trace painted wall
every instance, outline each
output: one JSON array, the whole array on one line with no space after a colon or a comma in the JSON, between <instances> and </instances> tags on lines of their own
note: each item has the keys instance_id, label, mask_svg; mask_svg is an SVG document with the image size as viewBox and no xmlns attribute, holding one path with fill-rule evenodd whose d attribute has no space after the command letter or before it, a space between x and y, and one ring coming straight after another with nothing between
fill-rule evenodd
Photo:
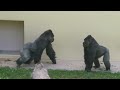
<instances>
[{"instance_id":1,"label":"painted wall","mask_svg":"<svg viewBox=\"0 0 120 90\"><path fill-rule=\"evenodd\" d=\"M55 41L53 42L53 46L56 52L57 58L57 59L64 60L84 60L83 55L83 48L82 44L83 40L87 35L91 34L98 42L100 44L109 48L111 57L111 60L118 61L120 60L120 40L119 42L120 36L120 12L118 11L0 11L0 20L19 20L24 21L24 37L25 41L24 43L33 41L42 33L46 30L48 29L52 29L54 34L55 34ZM42 58L47 59L49 58L44 53Z\"/></svg>"},{"instance_id":2,"label":"painted wall","mask_svg":"<svg viewBox=\"0 0 120 90\"><path fill-rule=\"evenodd\" d=\"M12 51L10 50L14 51L18 51L23 47L24 35L23 37L24 33L23 35L24 29L24 22L20 22L22 21L18 22L14 21L0 20L0 42L3 42L1 43L0 44L0 50L8 50Z\"/></svg>"}]
</instances>

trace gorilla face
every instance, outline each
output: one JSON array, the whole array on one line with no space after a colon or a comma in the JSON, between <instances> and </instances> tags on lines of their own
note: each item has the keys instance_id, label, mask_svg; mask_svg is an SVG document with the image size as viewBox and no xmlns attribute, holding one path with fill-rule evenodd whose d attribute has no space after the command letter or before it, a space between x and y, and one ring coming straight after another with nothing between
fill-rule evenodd
<instances>
[{"instance_id":1,"label":"gorilla face","mask_svg":"<svg viewBox=\"0 0 120 90\"><path fill-rule=\"evenodd\" d=\"M52 43L54 40L54 36L52 34L49 38L50 43Z\"/></svg>"},{"instance_id":2,"label":"gorilla face","mask_svg":"<svg viewBox=\"0 0 120 90\"><path fill-rule=\"evenodd\" d=\"M92 42L92 37L93 36L89 35L84 39L83 46L84 47L89 47Z\"/></svg>"},{"instance_id":3,"label":"gorilla face","mask_svg":"<svg viewBox=\"0 0 120 90\"><path fill-rule=\"evenodd\" d=\"M54 40L54 35L51 29L50 29L45 32L46 34L47 39L51 44Z\"/></svg>"},{"instance_id":4,"label":"gorilla face","mask_svg":"<svg viewBox=\"0 0 120 90\"><path fill-rule=\"evenodd\" d=\"M90 42L88 41L84 41L83 43L83 47L89 47Z\"/></svg>"}]
</instances>

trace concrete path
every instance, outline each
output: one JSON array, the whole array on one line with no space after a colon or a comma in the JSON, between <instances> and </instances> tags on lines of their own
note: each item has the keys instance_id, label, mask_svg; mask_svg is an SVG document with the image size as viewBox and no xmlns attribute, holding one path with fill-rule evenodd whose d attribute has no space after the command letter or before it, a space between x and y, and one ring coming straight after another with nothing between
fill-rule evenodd
<instances>
[{"instance_id":1,"label":"concrete path","mask_svg":"<svg viewBox=\"0 0 120 90\"><path fill-rule=\"evenodd\" d=\"M84 70L85 66L84 61L74 60L75 61L71 60L57 60L57 64L52 64L51 61L41 62L43 63L45 68L48 69L53 69L56 70L54 69L65 70ZM4 60L0 60L0 67L7 67L5 66L16 68L16 62L14 61ZM111 61L111 71L109 72L115 73L116 72L120 72L120 61ZM92 71L104 71L105 69L105 67L102 61L101 63L101 67L97 69L92 68ZM34 64L32 63L28 65L27 64L23 64L21 67L25 68L29 68L33 69L34 68Z\"/></svg>"}]
</instances>

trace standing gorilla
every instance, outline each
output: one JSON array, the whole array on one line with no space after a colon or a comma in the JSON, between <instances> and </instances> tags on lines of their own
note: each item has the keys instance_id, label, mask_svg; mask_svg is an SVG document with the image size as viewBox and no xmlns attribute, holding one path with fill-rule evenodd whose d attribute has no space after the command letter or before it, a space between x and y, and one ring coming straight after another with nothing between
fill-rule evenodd
<instances>
[{"instance_id":1,"label":"standing gorilla","mask_svg":"<svg viewBox=\"0 0 120 90\"><path fill-rule=\"evenodd\" d=\"M105 47L98 44L96 40L90 35L88 35L84 40L83 44L84 50L84 58L86 66L85 69L87 71L91 71L91 69L94 62L95 66L93 67L98 68L100 67L100 62L99 64L98 57L99 59L102 55L103 57L103 61L106 68L106 70L110 70L110 64L109 60L110 58L109 54L109 50Z\"/></svg>"},{"instance_id":2,"label":"standing gorilla","mask_svg":"<svg viewBox=\"0 0 120 90\"><path fill-rule=\"evenodd\" d=\"M39 36L41 37L39 37L32 43L30 42L25 44L22 50L20 50L20 58L18 58L16 62L18 66L18 68L21 64L25 63L23 64L27 64L31 63L32 60L34 60L35 65L36 63L40 63L42 52L43 54L44 49L46 49L46 53L53 63L54 64L56 64L56 61L55 52L53 48L51 43L54 41L54 35L52 31L53 30L48 29L50 30L45 31L44 33Z\"/></svg>"}]
</instances>

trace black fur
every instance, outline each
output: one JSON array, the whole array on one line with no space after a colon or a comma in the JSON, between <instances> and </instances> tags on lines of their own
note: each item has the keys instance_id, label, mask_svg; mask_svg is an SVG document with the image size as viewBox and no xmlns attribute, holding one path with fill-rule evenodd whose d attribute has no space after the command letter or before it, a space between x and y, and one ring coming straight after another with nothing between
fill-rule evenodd
<instances>
[{"instance_id":1,"label":"black fur","mask_svg":"<svg viewBox=\"0 0 120 90\"><path fill-rule=\"evenodd\" d=\"M99 59L102 55L103 57L103 61L106 68L106 70L110 70L110 64L109 60L110 58L109 51L106 47L99 45L95 39L90 35L88 35L84 40L83 44L84 50L84 58L86 67L85 68L86 71L91 71L91 69L94 62L95 66L93 67L98 68L100 67L100 62L99 64L98 57Z\"/></svg>"},{"instance_id":2,"label":"black fur","mask_svg":"<svg viewBox=\"0 0 120 90\"><path fill-rule=\"evenodd\" d=\"M41 33L40 37L37 38L33 43L29 43L25 44L22 50L20 50L20 58L18 58L18 60L16 62L18 66L19 66L24 63L24 64L28 64L31 63L32 60L34 60L35 65L36 63L40 63L41 57L42 54L45 48L46 48L46 52L49 57L53 63L54 64L56 64L56 61L55 52L53 48L51 43L54 41L54 35L52 31L53 30L49 30L45 31L42 35Z\"/></svg>"},{"instance_id":3,"label":"black fur","mask_svg":"<svg viewBox=\"0 0 120 90\"><path fill-rule=\"evenodd\" d=\"M52 48L52 44L51 43L47 45L46 49L46 53L49 57L50 59L53 63L53 64L57 64L56 63L55 57L56 59L55 55L56 57L54 49Z\"/></svg>"}]
</instances>

